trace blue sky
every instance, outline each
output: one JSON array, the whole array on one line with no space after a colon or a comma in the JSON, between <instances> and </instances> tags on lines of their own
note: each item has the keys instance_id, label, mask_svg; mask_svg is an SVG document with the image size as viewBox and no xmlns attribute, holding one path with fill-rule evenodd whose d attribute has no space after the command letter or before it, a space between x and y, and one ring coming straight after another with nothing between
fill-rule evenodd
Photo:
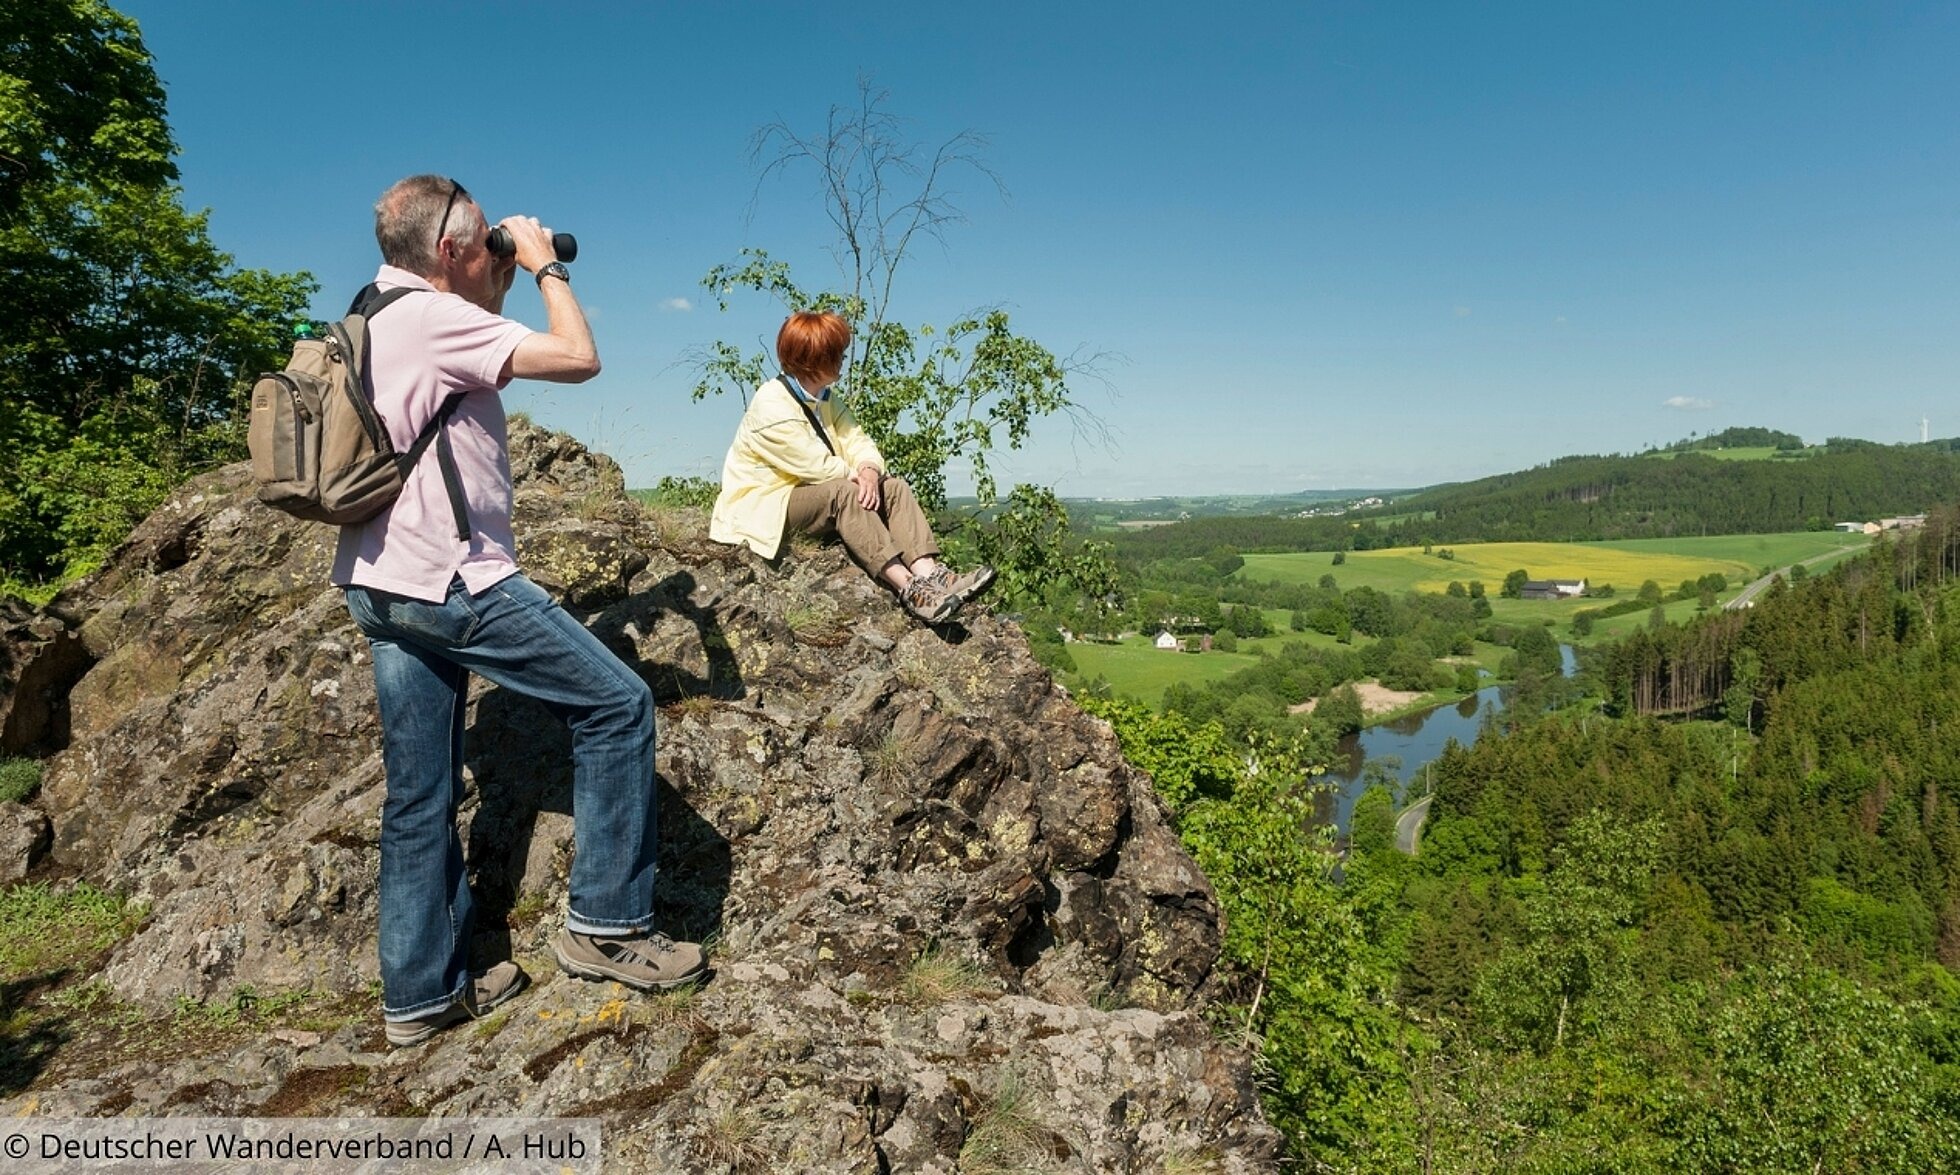
<instances>
[{"instance_id":1,"label":"blue sky","mask_svg":"<svg viewBox=\"0 0 1960 1175\"><path fill-rule=\"evenodd\" d=\"M315 313L332 317L376 266L370 206L392 180L420 170L455 174L493 215L526 212L581 238L576 287L592 314L606 372L582 387L513 384L507 402L616 456L635 486L668 474L714 475L741 408L734 396L692 403L689 356L710 342L771 339L783 311L759 299L718 314L697 282L745 246L766 247L810 286L832 280L831 231L809 172L759 181L750 138L773 120L810 132L868 76L921 142L977 130L1007 197L970 175L953 185L966 221L915 253L894 300L897 319L935 324L992 304L1052 351L1111 356L1076 395L1112 428L1110 448L1084 442L1058 421L1000 467L1071 496L1266 492L1421 485L1518 469L1571 453L1627 451L1737 424L1893 442L1960 433L1960 4L1099 4L445 3L285 0L128 0L166 85L188 204L212 208L212 236L244 265L312 271L323 285ZM541 328L542 306L521 282L506 312Z\"/></svg>"}]
</instances>

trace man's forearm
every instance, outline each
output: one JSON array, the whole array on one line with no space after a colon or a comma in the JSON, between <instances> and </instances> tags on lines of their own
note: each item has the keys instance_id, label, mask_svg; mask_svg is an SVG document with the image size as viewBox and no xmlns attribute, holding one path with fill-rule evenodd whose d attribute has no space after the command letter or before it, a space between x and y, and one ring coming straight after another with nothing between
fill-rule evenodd
<instances>
[{"instance_id":1,"label":"man's forearm","mask_svg":"<svg viewBox=\"0 0 1960 1175\"><path fill-rule=\"evenodd\" d=\"M595 341L582 308L568 282L547 276L540 284L540 291L547 311L548 333L566 344L572 357L589 359L596 369L598 361Z\"/></svg>"},{"instance_id":2,"label":"man's forearm","mask_svg":"<svg viewBox=\"0 0 1960 1175\"><path fill-rule=\"evenodd\" d=\"M540 283L540 290L547 312L548 330L528 335L520 341L511 358L510 374L520 378L531 378L568 383L582 382L598 374L600 365L595 342L583 311L568 283L560 278L548 276Z\"/></svg>"}]
</instances>

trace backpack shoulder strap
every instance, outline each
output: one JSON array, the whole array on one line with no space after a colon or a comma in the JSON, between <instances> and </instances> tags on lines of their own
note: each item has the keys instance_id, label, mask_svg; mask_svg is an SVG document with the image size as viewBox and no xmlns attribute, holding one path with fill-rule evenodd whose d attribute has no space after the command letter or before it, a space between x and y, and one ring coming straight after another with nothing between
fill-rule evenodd
<instances>
[{"instance_id":1,"label":"backpack shoulder strap","mask_svg":"<svg viewBox=\"0 0 1960 1175\"><path fill-rule=\"evenodd\" d=\"M351 316L358 314L364 318L371 318L382 309L409 294L418 292L415 288L399 286L383 291L377 283L371 282L359 291L350 303L346 315Z\"/></svg>"},{"instance_id":2,"label":"backpack shoulder strap","mask_svg":"<svg viewBox=\"0 0 1960 1175\"><path fill-rule=\"evenodd\" d=\"M472 534L460 476L445 428L461 402L463 393L457 393L446 400L438 411L423 427L408 452L396 457L404 483L432 442L436 444L441 472L459 540L468 541ZM360 378L367 379L368 355L366 321L405 296L419 291L413 287L394 287L383 291L376 283L370 283L354 296L348 310L348 319L361 319L358 329L347 323L342 323Z\"/></svg>"}]
</instances>

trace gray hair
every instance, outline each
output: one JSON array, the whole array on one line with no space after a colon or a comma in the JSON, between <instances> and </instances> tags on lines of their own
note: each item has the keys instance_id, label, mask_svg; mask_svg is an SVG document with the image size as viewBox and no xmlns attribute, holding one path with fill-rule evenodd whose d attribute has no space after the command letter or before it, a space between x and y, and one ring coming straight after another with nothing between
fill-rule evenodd
<instances>
[{"instance_id":1,"label":"gray hair","mask_svg":"<svg viewBox=\"0 0 1960 1175\"><path fill-rule=\"evenodd\" d=\"M477 229L477 215L470 211L473 201L468 192L451 179L429 173L403 178L384 192L375 205L375 234L385 263L427 277L437 269L436 234L445 209L456 195L444 234L448 239L468 241Z\"/></svg>"}]
</instances>

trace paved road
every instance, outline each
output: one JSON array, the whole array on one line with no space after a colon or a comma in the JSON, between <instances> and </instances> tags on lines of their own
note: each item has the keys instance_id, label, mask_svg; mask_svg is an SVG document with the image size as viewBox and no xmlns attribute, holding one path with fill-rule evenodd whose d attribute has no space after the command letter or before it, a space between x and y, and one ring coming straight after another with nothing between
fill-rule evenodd
<instances>
[{"instance_id":1,"label":"paved road","mask_svg":"<svg viewBox=\"0 0 1960 1175\"><path fill-rule=\"evenodd\" d=\"M1787 582L1789 569L1785 567L1750 583L1740 593L1723 605L1726 610L1737 610L1752 606L1754 597L1767 588L1776 575L1783 575ZM1834 550L1800 561L1807 566L1836 558L1847 551L1856 549L1863 544L1848 544Z\"/></svg>"},{"instance_id":2,"label":"paved road","mask_svg":"<svg viewBox=\"0 0 1960 1175\"><path fill-rule=\"evenodd\" d=\"M1420 834L1432 797L1426 795L1399 814L1396 822L1395 843L1397 850L1412 856L1417 852Z\"/></svg>"}]
</instances>

